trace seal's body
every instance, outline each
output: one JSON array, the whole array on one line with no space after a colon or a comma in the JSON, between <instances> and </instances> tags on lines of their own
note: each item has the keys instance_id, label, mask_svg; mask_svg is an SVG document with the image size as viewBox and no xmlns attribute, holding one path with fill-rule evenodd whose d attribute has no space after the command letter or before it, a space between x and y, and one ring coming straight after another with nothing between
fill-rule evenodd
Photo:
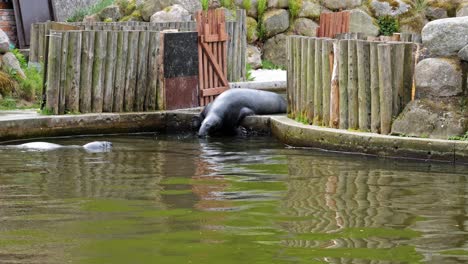
<instances>
[{"instance_id":1,"label":"seal's body","mask_svg":"<svg viewBox=\"0 0 468 264\"><path fill-rule=\"evenodd\" d=\"M13 147L22 149L35 150L43 151L52 150L68 147L69 148L82 148L90 152L105 152L109 151L112 147L112 143L111 142L103 141L94 141L81 146L72 145L70 146L65 146L57 144L46 142L31 142L9 147Z\"/></svg>"},{"instance_id":2,"label":"seal's body","mask_svg":"<svg viewBox=\"0 0 468 264\"><path fill-rule=\"evenodd\" d=\"M286 100L276 93L250 89L231 89L223 93L219 96L211 103L205 107L200 116L201 125L198 134L201 137L218 134L233 134L236 130L243 118L247 116L256 114L258 115L267 114L286 113L287 107Z\"/></svg>"}]
</instances>

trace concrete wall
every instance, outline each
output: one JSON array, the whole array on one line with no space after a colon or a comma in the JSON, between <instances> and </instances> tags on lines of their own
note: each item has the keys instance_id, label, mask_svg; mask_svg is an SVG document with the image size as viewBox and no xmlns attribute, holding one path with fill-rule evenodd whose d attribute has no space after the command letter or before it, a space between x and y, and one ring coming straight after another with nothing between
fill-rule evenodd
<instances>
[{"instance_id":1,"label":"concrete wall","mask_svg":"<svg viewBox=\"0 0 468 264\"><path fill-rule=\"evenodd\" d=\"M52 3L57 17L57 21L64 21L75 13L75 11L97 3L100 0L52 0Z\"/></svg>"}]
</instances>

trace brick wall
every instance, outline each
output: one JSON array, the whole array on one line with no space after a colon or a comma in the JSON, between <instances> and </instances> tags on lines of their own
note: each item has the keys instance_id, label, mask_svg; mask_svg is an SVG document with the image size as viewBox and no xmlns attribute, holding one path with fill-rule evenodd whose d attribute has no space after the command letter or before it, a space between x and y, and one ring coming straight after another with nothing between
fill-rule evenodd
<instances>
[{"instance_id":1,"label":"brick wall","mask_svg":"<svg viewBox=\"0 0 468 264\"><path fill-rule=\"evenodd\" d=\"M15 46L18 44L16 26L15 18L13 9L0 9L0 29L2 29L7 34L10 39L10 40Z\"/></svg>"}]
</instances>

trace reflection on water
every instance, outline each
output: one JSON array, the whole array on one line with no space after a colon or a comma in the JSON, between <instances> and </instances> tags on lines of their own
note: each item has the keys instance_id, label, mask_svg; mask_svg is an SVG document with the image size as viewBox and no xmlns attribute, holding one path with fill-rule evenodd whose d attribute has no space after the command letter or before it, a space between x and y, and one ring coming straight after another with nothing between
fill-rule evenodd
<instances>
[{"instance_id":1,"label":"reflection on water","mask_svg":"<svg viewBox=\"0 0 468 264\"><path fill-rule=\"evenodd\" d=\"M108 137L115 147L108 153L88 153L81 149L61 149L53 151L37 152L0 148L0 263L180 263L468 263L467 234L467 180L466 167L390 160L287 148L270 138L256 138L200 140L191 136L133 136ZM101 138L54 139L54 143L70 145L81 144Z\"/></svg>"}]
</instances>

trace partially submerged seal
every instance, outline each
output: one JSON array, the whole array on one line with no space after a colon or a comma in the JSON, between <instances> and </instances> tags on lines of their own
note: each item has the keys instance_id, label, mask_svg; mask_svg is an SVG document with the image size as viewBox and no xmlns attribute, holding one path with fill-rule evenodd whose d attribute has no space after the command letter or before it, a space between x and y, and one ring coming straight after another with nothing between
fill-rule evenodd
<instances>
[{"instance_id":1,"label":"partially submerged seal","mask_svg":"<svg viewBox=\"0 0 468 264\"><path fill-rule=\"evenodd\" d=\"M109 151L112 147L112 143L107 141L94 141L81 146L73 145L69 146L65 146L57 144L46 142L31 142L18 145L11 145L7 147L11 147L32 150L37 150L42 151L53 150L61 148L82 148L87 151L92 152L105 152Z\"/></svg>"},{"instance_id":2,"label":"partially submerged seal","mask_svg":"<svg viewBox=\"0 0 468 264\"><path fill-rule=\"evenodd\" d=\"M199 117L201 125L197 136L203 137L210 135L222 134L223 135L229 134L230 135L235 134L237 128L244 117L252 115L272 114L281 113L286 113L287 109L287 104L285 99L281 96L275 93L271 92L257 90L240 88L238 89L231 89L223 93L219 96L211 103L204 108Z\"/></svg>"}]
</instances>

